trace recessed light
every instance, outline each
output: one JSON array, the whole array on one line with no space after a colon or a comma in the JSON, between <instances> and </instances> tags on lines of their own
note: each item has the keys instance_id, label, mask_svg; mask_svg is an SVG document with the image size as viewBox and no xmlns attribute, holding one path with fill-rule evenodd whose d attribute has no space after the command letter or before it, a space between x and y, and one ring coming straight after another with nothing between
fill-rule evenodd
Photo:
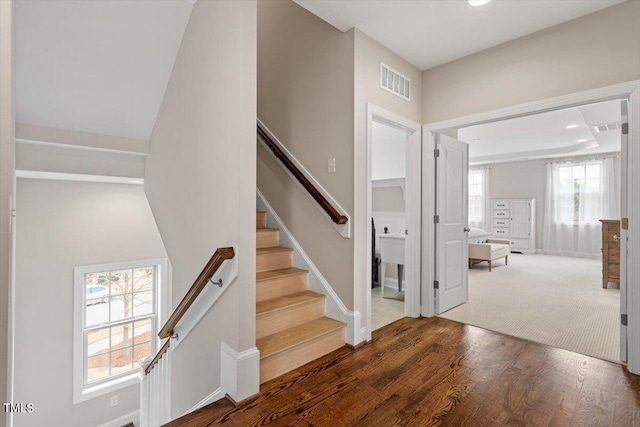
<instances>
[{"instance_id":1,"label":"recessed light","mask_svg":"<svg viewBox=\"0 0 640 427\"><path fill-rule=\"evenodd\" d=\"M474 138L474 142L479 142L482 140L480 138L476 138L475 140Z\"/></svg>"},{"instance_id":2,"label":"recessed light","mask_svg":"<svg viewBox=\"0 0 640 427\"><path fill-rule=\"evenodd\" d=\"M576 124L569 124L571 125L567 125L566 128L567 129L571 129L576 128L579 126Z\"/></svg>"},{"instance_id":3,"label":"recessed light","mask_svg":"<svg viewBox=\"0 0 640 427\"><path fill-rule=\"evenodd\" d=\"M579 143L587 142L587 139L580 139L576 141Z\"/></svg>"},{"instance_id":4,"label":"recessed light","mask_svg":"<svg viewBox=\"0 0 640 427\"><path fill-rule=\"evenodd\" d=\"M492 0L468 0L469 5L474 6L481 6L490 2Z\"/></svg>"}]
</instances>

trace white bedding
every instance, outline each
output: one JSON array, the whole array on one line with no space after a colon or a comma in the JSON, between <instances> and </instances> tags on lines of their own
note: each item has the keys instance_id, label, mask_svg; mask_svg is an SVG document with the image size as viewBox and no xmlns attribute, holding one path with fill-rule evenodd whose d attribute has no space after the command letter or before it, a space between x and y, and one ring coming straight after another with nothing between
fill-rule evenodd
<instances>
[{"instance_id":1,"label":"white bedding","mask_svg":"<svg viewBox=\"0 0 640 427\"><path fill-rule=\"evenodd\" d=\"M481 229L475 228L470 228L470 230L468 234L468 242L471 243L483 243L488 239L492 237L492 234L489 232Z\"/></svg>"}]
</instances>

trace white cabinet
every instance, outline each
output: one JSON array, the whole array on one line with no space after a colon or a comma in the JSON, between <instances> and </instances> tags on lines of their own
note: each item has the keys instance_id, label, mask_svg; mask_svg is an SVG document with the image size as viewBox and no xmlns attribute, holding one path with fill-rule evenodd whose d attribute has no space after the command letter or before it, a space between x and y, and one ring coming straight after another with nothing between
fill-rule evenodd
<instances>
[{"instance_id":1,"label":"white cabinet","mask_svg":"<svg viewBox=\"0 0 640 427\"><path fill-rule=\"evenodd\" d=\"M535 198L527 198L525 199L491 199L493 234L496 238L507 239L511 242L511 250L514 252L531 253L535 253Z\"/></svg>"}]
</instances>

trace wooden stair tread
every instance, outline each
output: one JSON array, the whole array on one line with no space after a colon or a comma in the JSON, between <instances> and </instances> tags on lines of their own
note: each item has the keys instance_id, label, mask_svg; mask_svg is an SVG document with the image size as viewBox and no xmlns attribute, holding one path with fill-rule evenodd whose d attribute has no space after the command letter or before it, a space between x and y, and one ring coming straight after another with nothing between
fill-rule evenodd
<instances>
[{"instance_id":1,"label":"wooden stair tread","mask_svg":"<svg viewBox=\"0 0 640 427\"><path fill-rule=\"evenodd\" d=\"M256 282L268 280L276 278L280 278L302 274L308 273L308 270L301 269L293 267L278 269L265 271L256 273Z\"/></svg>"},{"instance_id":2,"label":"wooden stair tread","mask_svg":"<svg viewBox=\"0 0 640 427\"><path fill-rule=\"evenodd\" d=\"M275 247L257 248L256 250L256 254L258 255L270 253L285 252L293 252L293 250L294 249L285 247L279 246L273 246Z\"/></svg>"},{"instance_id":3,"label":"wooden stair tread","mask_svg":"<svg viewBox=\"0 0 640 427\"><path fill-rule=\"evenodd\" d=\"M268 232L279 231L279 229L277 228L258 228L257 227L256 232Z\"/></svg>"},{"instance_id":4,"label":"wooden stair tread","mask_svg":"<svg viewBox=\"0 0 640 427\"><path fill-rule=\"evenodd\" d=\"M258 316L299 305L319 299L325 298L325 295L306 290L304 291L258 302L256 304L256 315Z\"/></svg>"},{"instance_id":5,"label":"wooden stair tread","mask_svg":"<svg viewBox=\"0 0 640 427\"><path fill-rule=\"evenodd\" d=\"M256 340L256 345L260 351L260 358L263 359L328 333L337 330L346 326L345 323L327 317L323 317L318 319L295 326L274 334L263 337Z\"/></svg>"}]
</instances>

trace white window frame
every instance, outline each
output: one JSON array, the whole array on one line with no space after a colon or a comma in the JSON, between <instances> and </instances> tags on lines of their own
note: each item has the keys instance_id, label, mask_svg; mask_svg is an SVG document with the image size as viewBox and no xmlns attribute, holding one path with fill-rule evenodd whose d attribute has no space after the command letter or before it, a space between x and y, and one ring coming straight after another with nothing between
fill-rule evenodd
<instances>
[{"instance_id":1,"label":"white window frame","mask_svg":"<svg viewBox=\"0 0 640 427\"><path fill-rule=\"evenodd\" d=\"M85 274L98 272L131 269L154 266L156 270L155 296L156 314L155 331L159 330L167 315L169 301L168 286L168 264L166 259L151 259L145 260L74 267L74 284L73 357L73 403L76 404L140 383L139 370L134 369L131 373L92 385L84 385L84 378L85 370L84 337L85 293ZM152 352L160 348L160 340L156 337Z\"/></svg>"},{"instance_id":2,"label":"white window frame","mask_svg":"<svg viewBox=\"0 0 640 427\"><path fill-rule=\"evenodd\" d=\"M482 201L486 200L486 195L484 189L484 182L486 179L486 173L484 169L472 169L470 168L468 173L469 177L469 216L468 220L475 222L487 222L486 213L486 207L484 202ZM478 186L475 184L471 184L471 175L477 175L481 176L482 181L480 184L480 195L473 195L471 191L471 186ZM472 206L472 197L477 197L480 196L480 206L478 206L481 212L481 217L475 217L471 216Z\"/></svg>"}]
</instances>

